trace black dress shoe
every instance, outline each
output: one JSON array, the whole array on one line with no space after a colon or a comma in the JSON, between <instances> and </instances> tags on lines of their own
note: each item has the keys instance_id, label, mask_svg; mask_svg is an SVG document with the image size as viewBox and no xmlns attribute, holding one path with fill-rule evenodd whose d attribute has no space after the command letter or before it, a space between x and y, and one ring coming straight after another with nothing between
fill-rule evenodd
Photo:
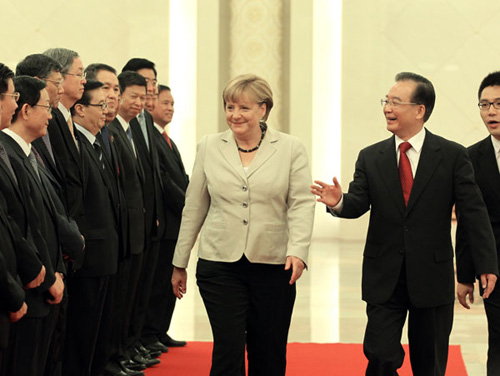
<instances>
[{"instance_id":1,"label":"black dress shoe","mask_svg":"<svg viewBox=\"0 0 500 376\"><path fill-rule=\"evenodd\" d=\"M166 335L159 341L163 344L168 347L181 347L186 346L187 342L185 341L179 341L172 339L168 334L164 334Z\"/></svg>"},{"instance_id":2,"label":"black dress shoe","mask_svg":"<svg viewBox=\"0 0 500 376\"><path fill-rule=\"evenodd\" d=\"M144 372L140 371L133 370L126 367L120 364L123 373L128 376L145 376Z\"/></svg>"},{"instance_id":3,"label":"black dress shoe","mask_svg":"<svg viewBox=\"0 0 500 376\"><path fill-rule=\"evenodd\" d=\"M158 342L153 343L146 346L145 346L147 350L152 351L159 351L162 353L167 353L169 350L167 346L166 346L162 343L158 341Z\"/></svg>"},{"instance_id":4,"label":"black dress shoe","mask_svg":"<svg viewBox=\"0 0 500 376\"><path fill-rule=\"evenodd\" d=\"M103 373L103 376L128 376L126 375L128 374L123 371L121 366L114 362L111 362L107 364Z\"/></svg>"},{"instance_id":5,"label":"black dress shoe","mask_svg":"<svg viewBox=\"0 0 500 376\"><path fill-rule=\"evenodd\" d=\"M131 359L128 359L120 361L120 365L131 370L137 371L141 371L147 368L146 365L141 362L137 362Z\"/></svg>"},{"instance_id":6,"label":"black dress shoe","mask_svg":"<svg viewBox=\"0 0 500 376\"><path fill-rule=\"evenodd\" d=\"M159 350L151 350L146 348L142 345L138 345L136 348L136 351L141 354L145 357L147 358L148 356L152 358L158 358L163 353Z\"/></svg>"},{"instance_id":7,"label":"black dress shoe","mask_svg":"<svg viewBox=\"0 0 500 376\"><path fill-rule=\"evenodd\" d=\"M131 359L135 362L143 364L146 367L150 367L156 365L160 363L160 360L156 358L153 358L149 356L143 356L142 354L138 353L134 355L133 355ZM131 367L126 367L129 368Z\"/></svg>"}]
</instances>

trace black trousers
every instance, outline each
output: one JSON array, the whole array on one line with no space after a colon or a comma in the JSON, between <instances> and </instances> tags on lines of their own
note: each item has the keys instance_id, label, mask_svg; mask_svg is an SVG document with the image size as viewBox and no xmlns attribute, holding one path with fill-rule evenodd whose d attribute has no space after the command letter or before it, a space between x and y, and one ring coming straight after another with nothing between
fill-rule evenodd
<instances>
[{"instance_id":1,"label":"black trousers","mask_svg":"<svg viewBox=\"0 0 500 376\"><path fill-rule=\"evenodd\" d=\"M63 367L63 375L76 375L88 376L91 374L91 370L103 308L108 287L109 276L103 276L99 277L74 277L68 283L69 299L67 321L67 328Z\"/></svg>"},{"instance_id":2,"label":"black trousers","mask_svg":"<svg viewBox=\"0 0 500 376\"><path fill-rule=\"evenodd\" d=\"M24 317L17 322L11 325L9 345L7 359L7 374L19 376L39 376L43 375L44 370L48 354L53 327L52 323L55 312L51 307L49 314L44 317Z\"/></svg>"},{"instance_id":3,"label":"black trousers","mask_svg":"<svg viewBox=\"0 0 500 376\"><path fill-rule=\"evenodd\" d=\"M249 262L244 255L240 260L234 263L216 262L199 259L197 267L197 283L209 317L214 340L212 359L211 376L226 375L245 375L245 343L248 355L248 374L252 376L263 375L261 376L285 375L286 367L286 353L288 333L296 294L296 286L289 283L292 271L284 271L284 265L255 264Z\"/></svg>"},{"instance_id":4,"label":"black trousers","mask_svg":"<svg viewBox=\"0 0 500 376\"><path fill-rule=\"evenodd\" d=\"M143 260L137 285L137 292L134 299L133 308L129 329L129 337L127 341L127 347L129 351L131 347L139 345L144 324L146 319L154 277L160 244L160 242L152 242L144 252Z\"/></svg>"},{"instance_id":5,"label":"black trousers","mask_svg":"<svg viewBox=\"0 0 500 376\"><path fill-rule=\"evenodd\" d=\"M175 239L169 240L161 240L151 292L145 323L142 332L141 341L144 345L148 345L163 339L170 326L176 301L176 298L173 292L171 280L173 269L172 261L176 243Z\"/></svg>"},{"instance_id":6,"label":"black trousers","mask_svg":"<svg viewBox=\"0 0 500 376\"><path fill-rule=\"evenodd\" d=\"M453 303L445 304L436 307L424 308L415 308L409 300L406 282L406 274L403 269L396 288L389 301L380 305L367 304L367 312L368 320L364 340L364 352L369 362L366 371L366 376L398 376L397 369L402 366L405 354L401 344L402 331L408 314L408 335L411 365L414 376L445 376L448 355L449 337L451 332L453 317Z\"/></svg>"},{"instance_id":7,"label":"black trousers","mask_svg":"<svg viewBox=\"0 0 500 376\"><path fill-rule=\"evenodd\" d=\"M483 300L488 323L488 345L487 376L493 376L500 375L500 291L497 286L488 299ZM481 289L481 294L483 293L483 289Z\"/></svg>"}]
</instances>

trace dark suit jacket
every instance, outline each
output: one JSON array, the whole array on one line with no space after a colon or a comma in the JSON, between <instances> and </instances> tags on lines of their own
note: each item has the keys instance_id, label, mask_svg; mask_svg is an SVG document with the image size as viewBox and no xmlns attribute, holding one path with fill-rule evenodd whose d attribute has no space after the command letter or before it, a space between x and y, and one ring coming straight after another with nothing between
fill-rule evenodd
<instances>
[{"instance_id":1,"label":"dark suit jacket","mask_svg":"<svg viewBox=\"0 0 500 376\"><path fill-rule=\"evenodd\" d=\"M480 192L474 181L472 165L464 147L427 131L408 204L405 208L398 172L394 137L365 148L359 154L353 180L350 184L348 193L343 196L344 204L339 217L356 218L370 210L370 219L363 260L362 294L365 301L372 304L381 304L386 302L394 291L402 267L406 267L408 296L412 304L419 308L436 306L454 302L454 283L453 250L450 232L452 207L455 203L462 215L460 220L467 230L468 238L474 249L477 273L498 273L494 240L487 214ZM457 263L458 271L464 267L461 263Z\"/></svg>"},{"instance_id":2,"label":"dark suit jacket","mask_svg":"<svg viewBox=\"0 0 500 376\"><path fill-rule=\"evenodd\" d=\"M0 208L0 349L5 349L7 345L9 328L10 324L9 319L8 312L17 312L21 307L25 298L25 294L17 275L17 261L15 249L16 240L12 231L6 214L2 208Z\"/></svg>"},{"instance_id":3,"label":"dark suit jacket","mask_svg":"<svg viewBox=\"0 0 500 376\"><path fill-rule=\"evenodd\" d=\"M23 285L28 283L34 279L39 273L42 266L39 256L39 249L43 252L47 252L45 243L39 231L39 220L29 195L27 188L27 182L22 180L22 176L16 177L12 173L6 166L3 160L0 158L0 188L1 196L0 205L8 216L11 228L16 231L25 242L25 246L16 248L18 273L21 278Z\"/></svg>"},{"instance_id":4,"label":"dark suit jacket","mask_svg":"<svg viewBox=\"0 0 500 376\"><path fill-rule=\"evenodd\" d=\"M121 161L113 141L107 132L108 141L110 148L109 153L104 146L103 148L105 164L105 171L108 177L110 184L109 188L111 192L112 202L116 218L118 218L118 228L119 254L120 261L128 256L127 242L128 236L128 220L126 200L122 188L121 178L123 178L119 168ZM104 139L105 135L99 132L96 137L103 146L105 142Z\"/></svg>"},{"instance_id":5,"label":"dark suit jacket","mask_svg":"<svg viewBox=\"0 0 500 376\"><path fill-rule=\"evenodd\" d=\"M97 154L93 147L84 135L77 131L79 137L83 183L83 206L85 214L77 223L86 243L85 258L82 268L75 273L74 277L82 276L87 277L97 277L115 274L117 269L118 255L118 238L117 227L118 220L112 204L112 196L109 188L111 184L102 166L103 161L99 161Z\"/></svg>"},{"instance_id":6,"label":"dark suit jacket","mask_svg":"<svg viewBox=\"0 0 500 376\"><path fill-rule=\"evenodd\" d=\"M495 152L490 136L468 148L469 154L473 165L476 182L480 189L488 212L491 225L496 241L497 259L500 261L500 175L496 159ZM462 241L457 242L457 261L465 266L462 270L457 271L457 278L459 282L466 283L473 283L478 272L474 256L477 250L472 248L467 236L467 229L459 223L457 230L457 238ZM459 211L458 215L459 219L461 215Z\"/></svg>"},{"instance_id":7,"label":"dark suit jacket","mask_svg":"<svg viewBox=\"0 0 500 376\"><path fill-rule=\"evenodd\" d=\"M145 210L143 198L143 174L141 164L139 160L140 156L138 153L137 158L128 139L128 136L117 118L108 125L108 129L112 138L112 142L119 156L119 167L121 188L125 198L127 211L128 225L128 232L127 249L130 254L139 254L143 252L145 241Z\"/></svg>"},{"instance_id":8,"label":"dark suit jacket","mask_svg":"<svg viewBox=\"0 0 500 376\"><path fill-rule=\"evenodd\" d=\"M170 139L172 146L172 150L162 135L156 129L153 133L153 137L158 153L159 165L164 197L164 205L166 216L166 227L165 238L173 240L177 239L179 231L185 200L185 194L189 181L188 177L185 171L181 156L174 141Z\"/></svg>"},{"instance_id":9,"label":"dark suit jacket","mask_svg":"<svg viewBox=\"0 0 500 376\"><path fill-rule=\"evenodd\" d=\"M57 154L53 153L51 155L43 139L40 138L33 141L32 144L36 149L41 157L45 167L54 178L56 183L54 184L54 188L61 201L66 209L68 216L69 214L69 209L66 185L66 179L64 171L60 161L59 160Z\"/></svg>"},{"instance_id":10,"label":"dark suit jacket","mask_svg":"<svg viewBox=\"0 0 500 376\"><path fill-rule=\"evenodd\" d=\"M68 126L63 115L59 109L54 109L52 113L52 119L49 120L48 131L53 151L64 172L65 184L69 211L69 215L74 219L79 221L79 217L83 216L84 211L83 206L83 182L81 174L81 158Z\"/></svg>"},{"instance_id":11,"label":"dark suit jacket","mask_svg":"<svg viewBox=\"0 0 500 376\"><path fill-rule=\"evenodd\" d=\"M40 233L46 245L46 249L40 250L39 254L42 262L46 269L46 277L44 283L37 289L40 291L45 291L55 282L55 271L65 273L65 269L60 250L57 234L55 218L51 209L50 204L44 194L39 181L35 178L35 174L28 159L19 145L9 136L3 132L0 132L0 139L6 149L16 174L22 181L26 181L28 185L29 194L38 215ZM40 303L39 294L27 292L27 302L30 307L28 316L42 317L48 314L49 310L49 305L44 300Z\"/></svg>"},{"instance_id":12,"label":"dark suit jacket","mask_svg":"<svg viewBox=\"0 0 500 376\"><path fill-rule=\"evenodd\" d=\"M144 134L137 118L132 119L130 123L135 144L139 154L144 174L144 186L143 194L145 207L146 242L153 240L157 241L162 238L165 231L166 219L164 209L163 198L161 186L158 154L156 144L153 140L153 136L156 131L154 127L152 116L144 110L149 148L146 143Z\"/></svg>"}]
</instances>

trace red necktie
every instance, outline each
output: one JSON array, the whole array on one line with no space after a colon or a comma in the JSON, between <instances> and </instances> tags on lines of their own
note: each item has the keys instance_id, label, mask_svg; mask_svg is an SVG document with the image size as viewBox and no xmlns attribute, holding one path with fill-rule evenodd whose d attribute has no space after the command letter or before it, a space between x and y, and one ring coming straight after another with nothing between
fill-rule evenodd
<instances>
[{"instance_id":1,"label":"red necktie","mask_svg":"<svg viewBox=\"0 0 500 376\"><path fill-rule=\"evenodd\" d=\"M410 162L406 154L407 151L412 147L410 143L404 141L399 147L400 152L399 169L399 173L405 204L407 206L413 183L413 176Z\"/></svg>"},{"instance_id":2,"label":"red necktie","mask_svg":"<svg viewBox=\"0 0 500 376\"><path fill-rule=\"evenodd\" d=\"M171 141L167 133L166 134L166 130L165 132L164 130L162 134L164 138L168 144L170 148L171 150L172 148L172 146Z\"/></svg>"}]
</instances>

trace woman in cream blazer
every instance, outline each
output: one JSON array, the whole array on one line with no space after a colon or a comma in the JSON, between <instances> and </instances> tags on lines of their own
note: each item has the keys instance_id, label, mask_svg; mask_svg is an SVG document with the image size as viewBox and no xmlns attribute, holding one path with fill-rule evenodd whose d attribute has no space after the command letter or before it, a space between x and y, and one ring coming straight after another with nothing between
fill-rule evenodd
<instances>
[{"instance_id":1,"label":"woman in cream blazer","mask_svg":"<svg viewBox=\"0 0 500 376\"><path fill-rule=\"evenodd\" d=\"M211 323L214 340L211 375L245 375L245 344L248 352L249 375L284 375L286 366L286 344L295 296L295 282L301 275L306 264L313 224L315 201L309 189L311 177L306 150L297 138L268 128L265 122L273 105L271 88L264 80L254 75L241 75L227 83L223 96L227 121L230 129L222 133L205 136L199 143L191 181L188 187L179 237L173 259L174 269L172 280L174 292L179 299L186 291L186 269L191 251L201 230L198 249L197 282Z\"/></svg>"}]
</instances>

